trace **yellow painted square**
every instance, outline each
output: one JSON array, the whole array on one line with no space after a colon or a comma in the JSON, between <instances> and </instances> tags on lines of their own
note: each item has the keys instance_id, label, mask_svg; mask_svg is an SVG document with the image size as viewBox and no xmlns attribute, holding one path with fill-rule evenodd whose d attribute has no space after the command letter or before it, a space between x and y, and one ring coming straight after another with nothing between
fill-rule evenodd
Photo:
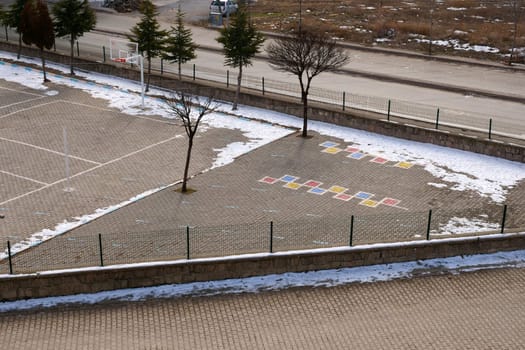
<instances>
[{"instance_id":1,"label":"yellow painted square","mask_svg":"<svg viewBox=\"0 0 525 350\"><path fill-rule=\"evenodd\" d=\"M297 183L291 182L286 184L282 187L285 187L296 190L302 186L302 185Z\"/></svg>"},{"instance_id":2,"label":"yellow painted square","mask_svg":"<svg viewBox=\"0 0 525 350\"><path fill-rule=\"evenodd\" d=\"M376 201L369 199L366 199L359 203L361 204L369 207L376 207L379 203Z\"/></svg>"},{"instance_id":3,"label":"yellow painted square","mask_svg":"<svg viewBox=\"0 0 525 350\"><path fill-rule=\"evenodd\" d=\"M408 169L412 167L413 165L414 164L407 162L402 162L404 161L397 163L396 166L404 169Z\"/></svg>"},{"instance_id":4,"label":"yellow painted square","mask_svg":"<svg viewBox=\"0 0 525 350\"><path fill-rule=\"evenodd\" d=\"M325 149L321 152L323 152L331 154L336 154L342 151L342 149L337 147L329 147Z\"/></svg>"},{"instance_id":5,"label":"yellow painted square","mask_svg":"<svg viewBox=\"0 0 525 350\"><path fill-rule=\"evenodd\" d=\"M346 191L348 189L340 186L332 186L327 190L334 193L341 193Z\"/></svg>"}]
</instances>

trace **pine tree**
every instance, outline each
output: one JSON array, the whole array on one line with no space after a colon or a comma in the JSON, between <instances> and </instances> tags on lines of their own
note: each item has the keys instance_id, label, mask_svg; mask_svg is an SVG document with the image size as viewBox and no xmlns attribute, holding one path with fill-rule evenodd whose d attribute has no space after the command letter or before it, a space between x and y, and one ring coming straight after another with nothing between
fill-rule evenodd
<instances>
[{"instance_id":1,"label":"pine tree","mask_svg":"<svg viewBox=\"0 0 525 350\"><path fill-rule=\"evenodd\" d=\"M74 74L73 68L74 42L86 32L90 31L95 27L96 21L95 13L89 4L87 0L60 0L53 5L52 10L54 17L54 23L56 35L60 37L68 36L70 41L70 74Z\"/></svg>"},{"instance_id":2,"label":"pine tree","mask_svg":"<svg viewBox=\"0 0 525 350\"><path fill-rule=\"evenodd\" d=\"M21 15L26 3L30 0L15 0L10 6L7 12L6 17L6 24L10 27L16 30L17 33L19 34L18 43L17 59L20 59L22 44L22 34L20 30L20 23Z\"/></svg>"},{"instance_id":3,"label":"pine tree","mask_svg":"<svg viewBox=\"0 0 525 350\"><path fill-rule=\"evenodd\" d=\"M191 30L185 27L183 21L184 14L179 6L177 13L176 23L176 27L172 27L166 42L164 57L166 59L173 63L178 63L178 69L179 81L181 78L181 64L185 63L190 60L196 58L195 49L196 51L197 45L192 40L192 35Z\"/></svg>"},{"instance_id":4,"label":"pine tree","mask_svg":"<svg viewBox=\"0 0 525 350\"><path fill-rule=\"evenodd\" d=\"M219 38L216 40L222 44L225 56L225 64L235 68L239 66L239 71L237 79L237 88L232 110L236 110L240 91L242 76L242 68L251 64L251 60L256 53L260 52L260 48L265 40L263 36L249 20L245 8L241 6L238 12L233 15L229 26L221 29Z\"/></svg>"},{"instance_id":5,"label":"pine tree","mask_svg":"<svg viewBox=\"0 0 525 350\"><path fill-rule=\"evenodd\" d=\"M142 15L141 21L131 29L132 35L127 38L133 42L138 43L138 50L145 56L148 63L148 67L147 72L148 76L145 90L148 91L149 89L151 70L151 59L159 56L163 53L165 39L167 35L166 31L160 29L160 26L156 18L158 12L155 5L150 0L146 0L141 4L140 12Z\"/></svg>"},{"instance_id":6,"label":"pine tree","mask_svg":"<svg viewBox=\"0 0 525 350\"><path fill-rule=\"evenodd\" d=\"M55 40L53 23L49 13L47 3L43 0L37 0L35 1L28 1L25 5L20 17L19 29L22 35L22 40L25 44L37 46L40 50L40 54L42 61L42 65L44 81L45 82L49 81L46 76L45 64L44 49L52 49Z\"/></svg>"}]
</instances>

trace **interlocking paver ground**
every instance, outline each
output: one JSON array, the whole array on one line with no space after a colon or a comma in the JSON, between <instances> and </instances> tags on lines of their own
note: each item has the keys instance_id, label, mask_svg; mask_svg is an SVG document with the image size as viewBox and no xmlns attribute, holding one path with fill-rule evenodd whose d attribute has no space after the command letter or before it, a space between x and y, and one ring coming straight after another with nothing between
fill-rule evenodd
<instances>
[{"instance_id":1,"label":"interlocking paver ground","mask_svg":"<svg viewBox=\"0 0 525 350\"><path fill-rule=\"evenodd\" d=\"M191 297L83 306L81 305L0 315L0 336L4 347L12 350L33 349L51 350L66 349L262 349L378 349L392 350L419 349L497 349L518 350L524 348L523 323L525 316L525 269L502 269L374 283L354 284L329 288L297 288L276 292L208 297Z\"/></svg>"},{"instance_id":2,"label":"interlocking paver ground","mask_svg":"<svg viewBox=\"0 0 525 350\"><path fill-rule=\"evenodd\" d=\"M96 235L121 233L120 238L105 240L107 263L122 263L185 257L185 226L198 227L191 244L192 257L211 256L268 251L268 222L275 221L275 250L311 248L348 244L348 226L351 215L356 215L354 244L385 241L384 227L389 227L390 240L415 239L425 232L429 208L485 208L484 212L497 216L493 221L498 223L501 209L494 209L489 199L471 191L456 191L427 184L441 182L419 166L404 168L391 161L378 163L370 161L381 154L365 155L364 159L351 159L347 146L360 150L360 145L310 132L311 138L304 139L295 134L280 139L238 158L234 163L199 174L212 165L217 149L245 138L239 131L209 128L196 140L190 171L198 175L190 180L191 194L182 194L171 187L111 213L17 256L13 260L16 272L29 272L40 266L59 268L91 265L98 260ZM178 181L181 177L187 141L181 126L171 121L156 117L127 116L107 106L105 101L93 98L84 92L55 85L58 94L50 96L24 89L28 102L9 106L18 110L7 113L0 107L0 145L4 145L0 173L7 186L1 186L0 209L7 214L0 227L0 236L15 242L45 228L52 228L59 223L126 200L142 192ZM64 163L63 126L67 126L72 179L67 184L63 172ZM508 204L523 204L523 182L510 191ZM265 175L280 180L285 174L296 180L288 188L279 180L272 184L261 182ZM301 184L311 180L319 182L326 193L317 195ZM2 82L2 94L15 97L18 85ZM450 215L434 213L434 225L448 222ZM334 154L323 152L329 140L342 150ZM394 228L396 220L401 217L410 222L410 227ZM351 197L332 198L342 190ZM236 235L227 225L238 225ZM379 204L385 198L396 205ZM4 261L0 270L7 273L7 266ZM143 239L153 240L153 244L143 244ZM75 188L72 192L63 191L65 187ZM260 226L247 226L256 222Z\"/></svg>"}]
</instances>

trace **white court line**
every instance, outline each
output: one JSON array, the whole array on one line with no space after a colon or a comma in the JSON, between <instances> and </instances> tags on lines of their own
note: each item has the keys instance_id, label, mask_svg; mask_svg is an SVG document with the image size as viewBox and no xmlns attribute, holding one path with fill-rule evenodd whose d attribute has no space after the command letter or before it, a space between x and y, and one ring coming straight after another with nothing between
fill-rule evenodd
<instances>
[{"instance_id":1,"label":"white court line","mask_svg":"<svg viewBox=\"0 0 525 350\"><path fill-rule=\"evenodd\" d=\"M45 103L18 110L7 114L3 116L0 116L0 119L6 118L12 115L17 113L26 111L43 106L49 105L58 102L56 101L51 101L46 103Z\"/></svg>"},{"instance_id":2,"label":"white court line","mask_svg":"<svg viewBox=\"0 0 525 350\"><path fill-rule=\"evenodd\" d=\"M33 182L43 185L48 185L48 183L46 183L33 179L23 176L19 175L6 171L0 170L0 173L2 173L19 178Z\"/></svg>"},{"instance_id":3,"label":"white court line","mask_svg":"<svg viewBox=\"0 0 525 350\"><path fill-rule=\"evenodd\" d=\"M178 138L178 136L174 136L170 138L156 143L130 153L102 164L100 164L94 167L75 174L70 177L71 178L77 177L107 165L111 164L149 149ZM46 185L40 188L12 198L0 203L0 206L8 203L12 201L17 200L50 187L65 181L67 181L67 177L56 181L52 183Z\"/></svg>"},{"instance_id":4,"label":"white court line","mask_svg":"<svg viewBox=\"0 0 525 350\"><path fill-rule=\"evenodd\" d=\"M66 154L62 152L56 151L39 146L34 145L20 141L9 139L0 136L0 140L22 145L32 148L40 150L59 155L65 158ZM70 158L79 160L97 165L103 164L102 163L86 159L68 154L69 155L66 155Z\"/></svg>"},{"instance_id":5,"label":"white court line","mask_svg":"<svg viewBox=\"0 0 525 350\"><path fill-rule=\"evenodd\" d=\"M18 102L3 106L0 106L0 109L15 106L20 104L27 103L41 99L42 99L48 96L39 96L39 97Z\"/></svg>"},{"instance_id":6,"label":"white court line","mask_svg":"<svg viewBox=\"0 0 525 350\"><path fill-rule=\"evenodd\" d=\"M46 96L30 92L28 92L20 90L4 87L0 86L0 89L11 91L24 94L33 95L35 96L46 97Z\"/></svg>"}]
</instances>

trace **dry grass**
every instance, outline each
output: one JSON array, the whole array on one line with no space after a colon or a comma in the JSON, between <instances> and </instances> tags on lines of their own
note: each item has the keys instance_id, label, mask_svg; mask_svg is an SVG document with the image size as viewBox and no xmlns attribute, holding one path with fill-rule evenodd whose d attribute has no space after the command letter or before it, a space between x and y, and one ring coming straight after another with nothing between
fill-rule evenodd
<instances>
[{"instance_id":1,"label":"dry grass","mask_svg":"<svg viewBox=\"0 0 525 350\"><path fill-rule=\"evenodd\" d=\"M504 1L470 0L445 0L435 4L432 13L432 28L430 32L431 2L427 0L396 1L392 0L302 0L302 23L324 31L340 39L371 45L384 45L426 50L426 46L414 42L413 37L426 38L431 34L433 39L456 39L463 43L494 46L504 53L508 52L512 46L513 26L513 14L510 6L505 6ZM249 11L253 20L261 30L285 32L297 30L299 19L299 0L259 0L250 4ZM525 10L519 24L517 47L525 47ZM394 29L395 34L388 43L377 44L376 39L385 37L390 29ZM467 51L453 52L453 54L479 57L479 54ZM450 53L451 49L435 47L437 51ZM500 59L499 55L493 58Z\"/></svg>"}]
</instances>

